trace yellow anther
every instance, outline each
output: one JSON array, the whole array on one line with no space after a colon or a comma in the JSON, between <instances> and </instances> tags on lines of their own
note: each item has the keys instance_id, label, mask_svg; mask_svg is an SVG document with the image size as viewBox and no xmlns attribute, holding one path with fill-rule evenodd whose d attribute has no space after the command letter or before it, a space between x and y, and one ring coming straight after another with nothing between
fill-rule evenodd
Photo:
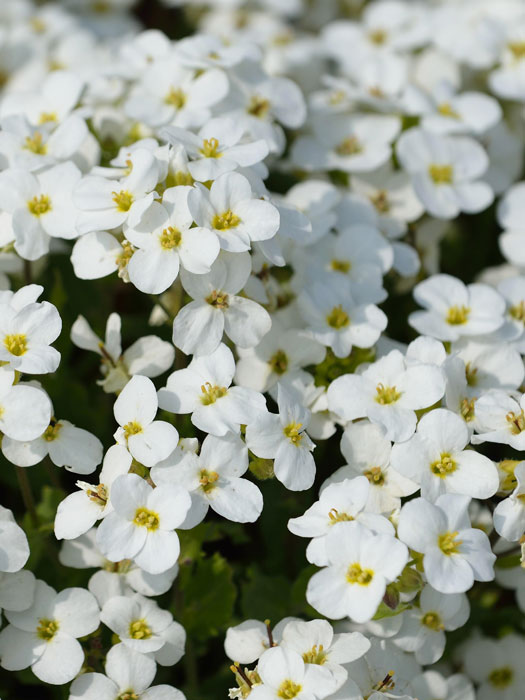
<instances>
[{"instance_id":1,"label":"yellow anther","mask_svg":"<svg viewBox=\"0 0 525 700\"><path fill-rule=\"evenodd\" d=\"M160 523L158 514L144 507L139 507L136 511L133 523L138 526L145 527L149 531L154 531L158 529Z\"/></svg>"},{"instance_id":2,"label":"yellow anther","mask_svg":"<svg viewBox=\"0 0 525 700\"><path fill-rule=\"evenodd\" d=\"M374 571L370 569L363 569L360 564L356 562L350 565L347 571L346 578L347 582L351 584L357 584L362 586L366 586L370 584L374 576Z\"/></svg>"},{"instance_id":3,"label":"yellow anther","mask_svg":"<svg viewBox=\"0 0 525 700\"><path fill-rule=\"evenodd\" d=\"M34 196L27 204L29 210L32 215L38 217L50 211L52 207L50 198L46 195L42 195L38 196Z\"/></svg>"},{"instance_id":4,"label":"yellow anther","mask_svg":"<svg viewBox=\"0 0 525 700\"><path fill-rule=\"evenodd\" d=\"M401 392L397 391L395 386L390 387L386 386L386 387L380 382L376 387L376 394L375 401L382 405L391 404L397 402L401 396Z\"/></svg>"},{"instance_id":5,"label":"yellow anther","mask_svg":"<svg viewBox=\"0 0 525 700\"><path fill-rule=\"evenodd\" d=\"M4 346L10 354L18 357L24 355L27 351L28 348L27 337L25 334L9 334L4 337Z\"/></svg>"},{"instance_id":6,"label":"yellow anther","mask_svg":"<svg viewBox=\"0 0 525 700\"><path fill-rule=\"evenodd\" d=\"M435 184L451 184L453 181L453 168L451 165L447 165L431 164L428 169L431 178Z\"/></svg>"},{"instance_id":7,"label":"yellow anther","mask_svg":"<svg viewBox=\"0 0 525 700\"><path fill-rule=\"evenodd\" d=\"M241 223L241 219L235 214L230 210L227 210L221 214L217 214L213 217L212 224L213 228L219 230L224 230L236 227Z\"/></svg>"}]
</instances>

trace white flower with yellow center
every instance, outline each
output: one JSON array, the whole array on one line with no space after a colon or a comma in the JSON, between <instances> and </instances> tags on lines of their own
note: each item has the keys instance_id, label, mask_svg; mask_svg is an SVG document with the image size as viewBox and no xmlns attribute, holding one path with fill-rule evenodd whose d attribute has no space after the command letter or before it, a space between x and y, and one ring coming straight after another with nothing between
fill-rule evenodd
<instances>
[{"instance_id":1,"label":"white flower with yellow center","mask_svg":"<svg viewBox=\"0 0 525 700\"><path fill-rule=\"evenodd\" d=\"M105 557L111 561L118 562L124 559L132 559L143 569L149 573L155 574L164 572L176 563L180 549L179 539L174 529L182 524L191 505L190 497L185 489L171 484L159 486L153 489L145 480L135 474L125 474L116 478L112 485L110 500L113 510L104 518L97 531L97 543Z\"/></svg>"},{"instance_id":2,"label":"white flower with yellow center","mask_svg":"<svg viewBox=\"0 0 525 700\"><path fill-rule=\"evenodd\" d=\"M175 371L168 378L166 387L161 389L158 394L160 407L172 413L181 414L191 413L192 423L198 428L213 435L222 436L229 432L238 434L241 424L248 424L259 419L266 411L266 402L264 396L260 393L244 387L230 386L236 369L232 351L222 342L212 354L202 357L195 357L185 369Z\"/></svg>"},{"instance_id":3,"label":"white flower with yellow center","mask_svg":"<svg viewBox=\"0 0 525 700\"><path fill-rule=\"evenodd\" d=\"M257 420L247 426L246 433L246 444L255 455L264 459L273 459L275 476L290 490L298 491L310 488L315 478L315 462L312 453L315 445L306 432L311 414L302 404L300 396L292 386L279 383L277 387L277 399L279 414L264 413Z\"/></svg>"},{"instance_id":4,"label":"white flower with yellow center","mask_svg":"<svg viewBox=\"0 0 525 700\"><path fill-rule=\"evenodd\" d=\"M36 583L33 603L28 609L21 612L6 612L6 617L10 623L0 634L0 650L1 664L4 669L12 671L22 670L30 666L35 676L46 683L61 685L70 681L79 673L84 661L84 652L77 639L95 631L99 625L99 608L93 595L82 588L67 588L57 594L55 590L39 579Z\"/></svg>"},{"instance_id":5,"label":"white flower with yellow center","mask_svg":"<svg viewBox=\"0 0 525 700\"><path fill-rule=\"evenodd\" d=\"M443 136L418 128L414 128L402 133L397 145L397 155L402 166L412 177L414 190L430 215L443 219L454 219L460 212L473 213L484 210L493 202L494 194L489 185L479 179L487 170L489 163L488 157L482 146L475 140L467 137L451 137Z\"/></svg>"},{"instance_id":6,"label":"white flower with yellow center","mask_svg":"<svg viewBox=\"0 0 525 700\"><path fill-rule=\"evenodd\" d=\"M471 437L474 445L489 442L506 444L517 450L525 450L525 395L512 397L507 392L494 390L486 393L476 400L474 405L476 418L476 427L477 433Z\"/></svg>"},{"instance_id":7,"label":"white flower with yellow center","mask_svg":"<svg viewBox=\"0 0 525 700\"><path fill-rule=\"evenodd\" d=\"M477 528L472 528L468 513L469 497L456 494L443 494L433 504L423 498L414 499L404 505L399 516L398 537L413 550L423 555L423 563L425 574L429 584L441 593L461 593L470 589L475 581L491 581L494 577L493 567L496 557L491 551L489 541L485 533Z\"/></svg>"},{"instance_id":8,"label":"white flower with yellow center","mask_svg":"<svg viewBox=\"0 0 525 700\"><path fill-rule=\"evenodd\" d=\"M126 385L115 402L114 407L115 418L120 426L115 433L114 438L120 444L126 446L132 457L149 468L164 459L176 448L178 440L178 433L174 426L167 422L154 420L158 407L157 394L153 382L148 378L141 375L135 375Z\"/></svg>"},{"instance_id":9,"label":"white flower with yellow center","mask_svg":"<svg viewBox=\"0 0 525 700\"><path fill-rule=\"evenodd\" d=\"M166 636L173 621L172 615L169 611L161 609L155 601L144 597L138 593L131 596L115 596L111 598L104 604L100 617L101 621L120 638L121 643L129 649L144 654L160 651L166 643Z\"/></svg>"},{"instance_id":10,"label":"white flower with yellow center","mask_svg":"<svg viewBox=\"0 0 525 700\"><path fill-rule=\"evenodd\" d=\"M525 642L522 635L512 632L497 639L480 636L474 637L467 641L464 651L464 659L465 671L478 685L475 697L479 700L507 700L520 697L525 680L525 672L523 661L525 650Z\"/></svg>"},{"instance_id":11,"label":"white flower with yellow center","mask_svg":"<svg viewBox=\"0 0 525 700\"><path fill-rule=\"evenodd\" d=\"M507 540L514 541L520 540L525 531L525 462L521 462L514 468L514 476L517 482L517 486L509 497L500 502L496 507L493 514L495 528L498 533Z\"/></svg>"},{"instance_id":12,"label":"white flower with yellow center","mask_svg":"<svg viewBox=\"0 0 525 700\"><path fill-rule=\"evenodd\" d=\"M326 537L326 553L328 562L327 567L312 576L308 584L306 595L308 603L324 615L333 619L341 619L348 616L351 620L361 623L370 620L373 616L385 593L387 584L395 580L408 562L408 548L392 535L374 533L359 522L337 522Z\"/></svg>"}]
</instances>

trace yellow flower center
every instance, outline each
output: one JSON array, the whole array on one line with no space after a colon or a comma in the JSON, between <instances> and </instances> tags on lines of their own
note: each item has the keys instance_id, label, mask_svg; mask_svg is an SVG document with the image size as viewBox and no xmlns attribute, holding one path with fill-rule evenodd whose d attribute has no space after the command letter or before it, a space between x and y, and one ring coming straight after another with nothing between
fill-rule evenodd
<instances>
[{"instance_id":1,"label":"yellow flower center","mask_svg":"<svg viewBox=\"0 0 525 700\"><path fill-rule=\"evenodd\" d=\"M208 493L214 489L219 478L219 474L214 471L209 471L205 469L202 469L199 474L199 481L201 485L201 489L206 493Z\"/></svg>"},{"instance_id":2,"label":"yellow flower center","mask_svg":"<svg viewBox=\"0 0 525 700\"><path fill-rule=\"evenodd\" d=\"M330 264L331 269L334 271L344 273L348 273L351 267L351 262L344 260L333 259Z\"/></svg>"},{"instance_id":3,"label":"yellow flower center","mask_svg":"<svg viewBox=\"0 0 525 700\"><path fill-rule=\"evenodd\" d=\"M212 224L213 228L219 230L224 230L237 227L241 221L240 217L239 217L230 210L227 210L221 214L217 214L213 217Z\"/></svg>"},{"instance_id":4,"label":"yellow flower center","mask_svg":"<svg viewBox=\"0 0 525 700\"><path fill-rule=\"evenodd\" d=\"M50 211L52 207L50 198L46 195L40 195L39 197L35 196L30 200L26 203L31 214L38 217Z\"/></svg>"},{"instance_id":5,"label":"yellow flower center","mask_svg":"<svg viewBox=\"0 0 525 700\"><path fill-rule=\"evenodd\" d=\"M509 313L512 318L521 322L525 322L525 301L522 300L517 304L510 307Z\"/></svg>"},{"instance_id":6,"label":"yellow flower center","mask_svg":"<svg viewBox=\"0 0 525 700\"><path fill-rule=\"evenodd\" d=\"M334 307L326 317L326 321L329 326L337 330L338 330L347 326L350 324L350 319L347 313L343 310L341 305L337 305L339 306Z\"/></svg>"},{"instance_id":7,"label":"yellow flower center","mask_svg":"<svg viewBox=\"0 0 525 700\"><path fill-rule=\"evenodd\" d=\"M335 151L338 155L345 156L349 156L357 154L362 151L362 147L357 137L353 135L347 137L341 142L336 146Z\"/></svg>"},{"instance_id":8,"label":"yellow flower center","mask_svg":"<svg viewBox=\"0 0 525 700\"><path fill-rule=\"evenodd\" d=\"M28 136L25 139L23 148L32 152L36 154L42 155L46 154L47 150L47 146L43 141L42 134L38 132L35 132L32 137Z\"/></svg>"},{"instance_id":9,"label":"yellow flower center","mask_svg":"<svg viewBox=\"0 0 525 700\"><path fill-rule=\"evenodd\" d=\"M288 439L295 445L298 446L302 439L302 435L301 430L302 424L294 422L289 424L283 428L283 432Z\"/></svg>"},{"instance_id":10,"label":"yellow flower center","mask_svg":"<svg viewBox=\"0 0 525 700\"><path fill-rule=\"evenodd\" d=\"M306 652L302 655L304 663L307 663L319 665L323 665L326 661L326 653L322 644L318 645L314 645L308 652Z\"/></svg>"},{"instance_id":11,"label":"yellow flower center","mask_svg":"<svg viewBox=\"0 0 525 700\"><path fill-rule=\"evenodd\" d=\"M129 626L129 634L132 639L138 639L138 640L151 638L152 634L152 630L144 619L137 619L139 620L132 621Z\"/></svg>"},{"instance_id":12,"label":"yellow flower center","mask_svg":"<svg viewBox=\"0 0 525 700\"><path fill-rule=\"evenodd\" d=\"M388 32L382 28L378 28L369 32L368 35L369 41L379 46L384 44L387 40L388 36Z\"/></svg>"},{"instance_id":13,"label":"yellow flower center","mask_svg":"<svg viewBox=\"0 0 525 700\"><path fill-rule=\"evenodd\" d=\"M229 301L228 294L219 290L215 290L206 298L206 302L216 308L223 310L229 308Z\"/></svg>"},{"instance_id":14,"label":"yellow flower center","mask_svg":"<svg viewBox=\"0 0 525 700\"><path fill-rule=\"evenodd\" d=\"M376 394L375 401L382 405L391 404L397 402L401 396L401 392L397 391L395 386L390 387L386 386L386 387L380 382L376 387Z\"/></svg>"},{"instance_id":15,"label":"yellow flower center","mask_svg":"<svg viewBox=\"0 0 525 700\"><path fill-rule=\"evenodd\" d=\"M209 139L204 139L203 144L199 151L204 157L209 158L218 158L222 157L222 153L218 152L219 146L219 141L215 138L211 138Z\"/></svg>"},{"instance_id":16,"label":"yellow flower center","mask_svg":"<svg viewBox=\"0 0 525 700\"><path fill-rule=\"evenodd\" d=\"M277 374L281 375L285 373L288 367L288 358L286 354L283 350L279 349L274 354L270 359L268 364L273 372Z\"/></svg>"},{"instance_id":17,"label":"yellow flower center","mask_svg":"<svg viewBox=\"0 0 525 700\"><path fill-rule=\"evenodd\" d=\"M125 435L126 440L131 436L141 433L143 430L142 426L138 422L134 421L131 421L123 426L123 428Z\"/></svg>"},{"instance_id":18,"label":"yellow flower center","mask_svg":"<svg viewBox=\"0 0 525 700\"><path fill-rule=\"evenodd\" d=\"M449 307L446 318L446 322L450 325L462 325L466 323L468 319L470 312L470 308L463 305L459 306L457 305Z\"/></svg>"},{"instance_id":19,"label":"yellow flower center","mask_svg":"<svg viewBox=\"0 0 525 700\"><path fill-rule=\"evenodd\" d=\"M385 481L385 477L380 467L372 467L364 472L364 474L371 484L378 486L383 485L384 481Z\"/></svg>"},{"instance_id":20,"label":"yellow flower center","mask_svg":"<svg viewBox=\"0 0 525 700\"><path fill-rule=\"evenodd\" d=\"M442 453L439 460L437 460L430 465L430 469L433 474L443 479L444 478L455 471L456 471L457 467L456 463L448 453Z\"/></svg>"},{"instance_id":21,"label":"yellow flower center","mask_svg":"<svg viewBox=\"0 0 525 700\"><path fill-rule=\"evenodd\" d=\"M451 184L453 180L453 168L451 165L447 165L431 164L428 169L430 176L434 183L438 185L445 184Z\"/></svg>"},{"instance_id":22,"label":"yellow flower center","mask_svg":"<svg viewBox=\"0 0 525 700\"><path fill-rule=\"evenodd\" d=\"M135 516L133 522L136 526L146 527L148 531L154 531L158 529L160 523L158 514L144 507L141 507L136 510Z\"/></svg>"},{"instance_id":23,"label":"yellow flower center","mask_svg":"<svg viewBox=\"0 0 525 700\"><path fill-rule=\"evenodd\" d=\"M118 192L112 192L113 196L113 202L117 205L117 209L121 212L128 212L134 200L133 194L126 190L122 190Z\"/></svg>"},{"instance_id":24,"label":"yellow flower center","mask_svg":"<svg viewBox=\"0 0 525 700\"><path fill-rule=\"evenodd\" d=\"M266 98L257 95L253 95L250 100L246 109L247 113L258 118L264 118L268 113L270 109L270 102Z\"/></svg>"},{"instance_id":25,"label":"yellow flower center","mask_svg":"<svg viewBox=\"0 0 525 700\"><path fill-rule=\"evenodd\" d=\"M59 628L59 624L58 621L45 618L41 618L37 627L36 631L37 637L49 643L55 636Z\"/></svg>"},{"instance_id":26,"label":"yellow flower center","mask_svg":"<svg viewBox=\"0 0 525 700\"><path fill-rule=\"evenodd\" d=\"M53 420L52 420L50 424L46 429L42 436L45 441L51 442L57 439L62 426L62 424Z\"/></svg>"},{"instance_id":27,"label":"yellow flower center","mask_svg":"<svg viewBox=\"0 0 525 700\"><path fill-rule=\"evenodd\" d=\"M4 341L4 345L9 353L15 356L20 356L24 355L27 351L27 336L24 334L11 334L5 336Z\"/></svg>"},{"instance_id":28,"label":"yellow flower center","mask_svg":"<svg viewBox=\"0 0 525 700\"><path fill-rule=\"evenodd\" d=\"M459 119L459 115L452 107L450 103L445 102L438 105L438 112L443 116L450 118Z\"/></svg>"},{"instance_id":29,"label":"yellow flower center","mask_svg":"<svg viewBox=\"0 0 525 700\"><path fill-rule=\"evenodd\" d=\"M54 112L42 112L40 115L39 120L39 124L41 125L47 123L53 122L57 122L58 120L57 114Z\"/></svg>"},{"instance_id":30,"label":"yellow flower center","mask_svg":"<svg viewBox=\"0 0 525 700\"><path fill-rule=\"evenodd\" d=\"M337 522L346 522L353 521L354 517L344 512L340 512L335 508L333 508L329 511L328 516L331 522L331 524L335 524Z\"/></svg>"},{"instance_id":31,"label":"yellow flower center","mask_svg":"<svg viewBox=\"0 0 525 700\"><path fill-rule=\"evenodd\" d=\"M164 99L165 103L172 106L177 109L181 109L185 105L187 97L181 88L175 88L171 87Z\"/></svg>"},{"instance_id":32,"label":"yellow flower center","mask_svg":"<svg viewBox=\"0 0 525 700\"><path fill-rule=\"evenodd\" d=\"M488 678L489 682L496 688L504 688L510 685L514 678L514 672L512 668L508 666L494 669L489 675Z\"/></svg>"},{"instance_id":33,"label":"yellow flower center","mask_svg":"<svg viewBox=\"0 0 525 700\"><path fill-rule=\"evenodd\" d=\"M176 186L190 186L194 184L194 180L189 172L178 171L176 172L169 172L164 183L164 187L157 186L157 191L159 191L159 187L163 191L166 189Z\"/></svg>"},{"instance_id":34,"label":"yellow flower center","mask_svg":"<svg viewBox=\"0 0 525 700\"><path fill-rule=\"evenodd\" d=\"M106 505L108 497L107 489L104 484L100 484L93 489L86 490L87 495L91 500L99 505Z\"/></svg>"},{"instance_id":35,"label":"yellow flower center","mask_svg":"<svg viewBox=\"0 0 525 700\"><path fill-rule=\"evenodd\" d=\"M506 420L509 424L509 427L512 434L518 434L522 432L525 428L525 416L522 410L519 415L513 412L506 413Z\"/></svg>"},{"instance_id":36,"label":"yellow flower center","mask_svg":"<svg viewBox=\"0 0 525 700\"><path fill-rule=\"evenodd\" d=\"M140 696L135 693L132 689L128 689L120 694L116 699L117 700L139 700Z\"/></svg>"},{"instance_id":37,"label":"yellow flower center","mask_svg":"<svg viewBox=\"0 0 525 700\"><path fill-rule=\"evenodd\" d=\"M161 235L159 239L161 247L166 250L170 250L180 245L182 236L181 237L181 232L173 227L169 226L163 230Z\"/></svg>"},{"instance_id":38,"label":"yellow flower center","mask_svg":"<svg viewBox=\"0 0 525 700\"><path fill-rule=\"evenodd\" d=\"M224 397L227 393L227 387L212 386L208 381L206 384L201 386L202 395L200 398L202 405L209 405L214 403L220 398Z\"/></svg>"},{"instance_id":39,"label":"yellow flower center","mask_svg":"<svg viewBox=\"0 0 525 700\"><path fill-rule=\"evenodd\" d=\"M475 386L477 383L477 376L478 368L474 366L469 362L467 362L465 368L465 373L468 386Z\"/></svg>"},{"instance_id":40,"label":"yellow flower center","mask_svg":"<svg viewBox=\"0 0 525 700\"><path fill-rule=\"evenodd\" d=\"M475 402L475 398L467 399L469 398L462 398L460 405L460 412L463 418L466 422L470 422L474 419L475 413L475 407L474 409Z\"/></svg>"},{"instance_id":41,"label":"yellow flower center","mask_svg":"<svg viewBox=\"0 0 525 700\"><path fill-rule=\"evenodd\" d=\"M301 692L302 688L301 684L297 684L291 680L286 680L281 683L277 692L277 697L281 698L284 700L290 700L294 698Z\"/></svg>"},{"instance_id":42,"label":"yellow flower center","mask_svg":"<svg viewBox=\"0 0 525 700\"><path fill-rule=\"evenodd\" d=\"M356 562L350 565L347 571L346 578L347 582L351 584L357 584L362 586L366 586L370 584L372 580L374 575L374 571L370 569L363 569L360 564Z\"/></svg>"},{"instance_id":43,"label":"yellow flower center","mask_svg":"<svg viewBox=\"0 0 525 700\"><path fill-rule=\"evenodd\" d=\"M373 195L369 197L370 201L375 208L379 213L387 213L391 209L386 190L380 190Z\"/></svg>"},{"instance_id":44,"label":"yellow flower center","mask_svg":"<svg viewBox=\"0 0 525 700\"><path fill-rule=\"evenodd\" d=\"M421 621L422 624L432 630L437 631L445 629L440 616L437 612L428 612L422 616Z\"/></svg>"},{"instance_id":45,"label":"yellow flower center","mask_svg":"<svg viewBox=\"0 0 525 700\"><path fill-rule=\"evenodd\" d=\"M438 545L440 549L445 555L449 556L455 554L459 552L459 548L463 541L457 539L458 531L450 531L439 535L438 540Z\"/></svg>"},{"instance_id":46,"label":"yellow flower center","mask_svg":"<svg viewBox=\"0 0 525 700\"><path fill-rule=\"evenodd\" d=\"M126 268L129 261L133 255L135 251L133 247L130 242L126 240L122 242L122 252L118 255L116 259L120 276Z\"/></svg>"},{"instance_id":47,"label":"yellow flower center","mask_svg":"<svg viewBox=\"0 0 525 700\"><path fill-rule=\"evenodd\" d=\"M513 56L516 60L520 60L525 59L525 41L512 41L507 44L507 48L509 49Z\"/></svg>"}]
</instances>

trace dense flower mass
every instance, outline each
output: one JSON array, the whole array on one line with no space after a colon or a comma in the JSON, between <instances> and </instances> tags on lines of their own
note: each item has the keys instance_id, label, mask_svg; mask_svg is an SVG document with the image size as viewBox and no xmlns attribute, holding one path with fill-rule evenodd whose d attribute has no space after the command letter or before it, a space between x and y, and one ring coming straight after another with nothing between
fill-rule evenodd
<instances>
[{"instance_id":1,"label":"dense flower mass","mask_svg":"<svg viewBox=\"0 0 525 700\"><path fill-rule=\"evenodd\" d=\"M525 4L520 0L2 0L0 8L0 479L0 696L61 700L383 700L523 700L525 676L525 325Z\"/></svg>"}]
</instances>

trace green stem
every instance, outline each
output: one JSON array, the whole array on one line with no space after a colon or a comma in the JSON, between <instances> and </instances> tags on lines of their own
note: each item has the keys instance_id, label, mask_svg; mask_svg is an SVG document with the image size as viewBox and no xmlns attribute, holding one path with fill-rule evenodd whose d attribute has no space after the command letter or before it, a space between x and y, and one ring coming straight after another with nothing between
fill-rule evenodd
<instances>
[{"instance_id":1,"label":"green stem","mask_svg":"<svg viewBox=\"0 0 525 700\"><path fill-rule=\"evenodd\" d=\"M22 467L15 467L18 483L26 510L29 512L32 523L34 527L38 527L39 523L39 519L37 513L34 499L30 483L27 474L26 469Z\"/></svg>"}]
</instances>

